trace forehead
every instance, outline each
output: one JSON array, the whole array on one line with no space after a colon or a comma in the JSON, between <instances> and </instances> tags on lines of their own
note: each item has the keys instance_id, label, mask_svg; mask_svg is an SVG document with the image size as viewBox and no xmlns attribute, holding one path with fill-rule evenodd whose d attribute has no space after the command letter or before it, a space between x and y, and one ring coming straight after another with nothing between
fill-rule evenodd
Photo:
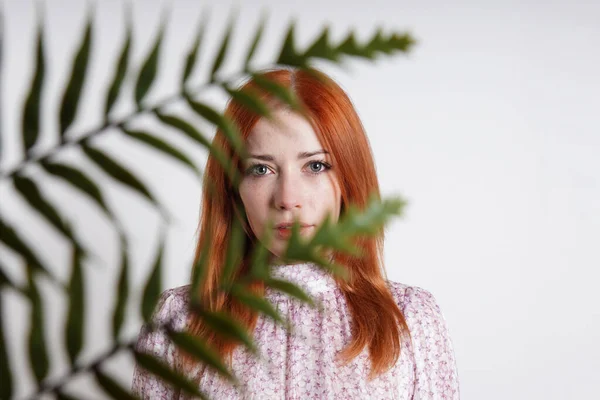
<instances>
[{"instance_id":1,"label":"forehead","mask_svg":"<svg viewBox=\"0 0 600 400\"><path fill-rule=\"evenodd\" d=\"M265 151L270 149L274 151L280 150L309 151L317 149L321 147L320 141L311 125L304 117L297 113L286 109L278 109L272 113L273 119L260 118L251 131L246 141L246 145L249 151L254 151L261 150Z\"/></svg>"}]
</instances>

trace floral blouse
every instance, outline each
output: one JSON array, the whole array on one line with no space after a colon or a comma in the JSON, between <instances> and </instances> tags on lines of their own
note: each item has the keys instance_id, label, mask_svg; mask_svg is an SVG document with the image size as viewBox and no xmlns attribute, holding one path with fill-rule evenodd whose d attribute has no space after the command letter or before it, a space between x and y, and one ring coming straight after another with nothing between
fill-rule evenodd
<instances>
[{"instance_id":1,"label":"floral blouse","mask_svg":"<svg viewBox=\"0 0 600 400\"><path fill-rule=\"evenodd\" d=\"M370 364L367 348L344 367L336 366L335 355L351 341L351 317L343 294L330 274L313 263L272 266L272 275L295 283L306 291L322 308L312 308L296 299L267 287L265 291L265 298L272 303L282 316L292 323L292 332L259 313L253 337L259 352L259 357L254 356L241 345L234 349L232 371L240 383L236 387L210 369L200 378L199 389L211 399L349 399L459 400L459 382L453 346L445 320L434 297L424 289L388 281L391 292L405 318L411 333L412 341L405 334L402 340L401 354L394 367L371 381L367 380ZM189 285L167 290L162 294L152 318L155 323L164 324L169 320L175 330L185 330ZM185 399L185 395L137 365L133 373L132 393L143 399ZM174 368L178 365L175 356L175 348L163 331L152 331L144 324L138 337L137 350L157 356Z\"/></svg>"}]
</instances>

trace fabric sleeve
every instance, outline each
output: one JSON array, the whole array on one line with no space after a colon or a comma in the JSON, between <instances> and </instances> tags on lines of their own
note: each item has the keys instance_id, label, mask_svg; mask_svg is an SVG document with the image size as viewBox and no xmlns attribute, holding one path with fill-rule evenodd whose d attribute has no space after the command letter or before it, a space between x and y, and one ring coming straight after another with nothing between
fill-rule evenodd
<instances>
[{"instance_id":1,"label":"fabric sleeve","mask_svg":"<svg viewBox=\"0 0 600 400\"><path fill-rule=\"evenodd\" d=\"M164 400L179 399L179 390L174 388L160 378L136 364L134 370L132 382L131 392L143 400L150 399ZM174 368L175 348L173 344L164 331L161 330L151 331L149 324L145 324L141 327L136 346L136 350L140 352L152 355ZM174 304L173 288L162 292L152 316L152 321L156 324L164 324L174 317L173 302Z\"/></svg>"},{"instance_id":2,"label":"fabric sleeve","mask_svg":"<svg viewBox=\"0 0 600 400\"><path fill-rule=\"evenodd\" d=\"M453 346L445 319L436 300L432 294L426 290L416 287L407 287L405 295L405 307L404 314L411 334L415 358L416 375L415 400L460 400L458 373Z\"/></svg>"}]
</instances>

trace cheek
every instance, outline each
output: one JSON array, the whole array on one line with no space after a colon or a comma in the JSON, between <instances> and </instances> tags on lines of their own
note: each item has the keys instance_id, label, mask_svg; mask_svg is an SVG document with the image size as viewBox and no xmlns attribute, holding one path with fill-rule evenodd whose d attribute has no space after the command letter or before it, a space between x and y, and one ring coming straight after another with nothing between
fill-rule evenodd
<instances>
[{"instance_id":1,"label":"cheek","mask_svg":"<svg viewBox=\"0 0 600 400\"><path fill-rule=\"evenodd\" d=\"M341 197L341 191L337 179L330 177L325 177L315 185L314 190L311 196L309 196L310 200L313 204L313 207L319 210L322 217L324 217L326 213L331 212L334 219L337 220L340 211Z\"/></svg>"},{"instance_id":2,"label":"cheek","mask_svg":"<svg viewBox=\"0 0 600 400\"><path fill-rule=\"evenodd\" d=\"M255 235L259 236L262 229L263 222L266 218L267 206L267 198L263 189L257 184L250 181L242 181L239 188L240 196L250 225Z\"/></svg>"}]
</instances>

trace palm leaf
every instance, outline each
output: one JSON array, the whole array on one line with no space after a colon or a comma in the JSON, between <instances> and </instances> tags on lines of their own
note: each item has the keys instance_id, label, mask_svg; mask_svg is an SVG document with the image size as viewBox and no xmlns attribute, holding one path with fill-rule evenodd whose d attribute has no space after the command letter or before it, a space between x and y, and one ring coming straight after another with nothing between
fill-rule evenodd
<instances>
[{"instance_id":1,"label":"palm leaf","mask_svg":"<svg viewBox=\"0 0 600 400\"><path fill-rule=\"evenodd\" d=\"M210 366L231 382L238 383L238 380L233 376L219 357L217 353L211 349L202 341L197 337L185 332L179 332L172 330L167 330L167 334L174 344L183 349L188 353L192 355L198 360Z\"/></svg>"},{"instance_id":2,"label":"palm leaf","mask_svg":"<svg viewBox=\"0 0 600 400\"><path fill-rule=\"evenodd\" d=\"M262 117L271 118L271 113L269 109L263 101L257 96L252 94L245 90L238 90L230 88L227 84L223 84L222 86L235 102L243 106L250 111Z\"/></svg>"},{"instance_id":3,"label":"palm leaf","mask_svg":"<svg viewBox=\"0 0 600 400\"><path fill-rule=\"evenodd\" d=\"M304 67L306 63L305 59L297 54L295 46L295 21L292 21L289 26L280 53L276 62L277 64Z\"/></svg>"},{"instance_id":4,"label":"palm leaf","mask_svg":"<svg viewBox=\"0 0 600 400\"><path fill-rule=\"evenodd\" d=\"M354 56L360 57L367 58L360 49L360 47L357 43L355 37L354 32L350 32L344 41L337 46L337 51L344 54Z\"/></svg>"},{"instance_id":5,"label":"palm leaf","mask_svg":"<svg viewBox=\"0 0 600 400\"><path fill-rule=\"evenodd\" d=\"M113 339L117 342L124 319L128 297L129 297L129 270L128 247L125 236L121 236L121 263L120 272L117 285L117 297L113 313L112 324L112 331Z\"/></svg>"},{"instance_id":6,"label":"palm leaf","mask_svg":"<svg viewBox=\"0 0 600 400\"><path fill-rule=\"evenodd\" d=\"M127 20L126 27L126 37L122 47L115 72L111 84L107 93L104 110L105 117L107 118L118 96L127 71L129 60L130 50L132 38L131 15L129 7L126 7Z\"/></svg>"},{"instance_id":7,"label":"palm leaf","mask_svg":"<svg viewBox=\"0 0 600 400\"><path fill-rule=\"evenodd\" d=\"M4 243L7 247L11 249L21 256L33 269L44 274L53 282L63 286L63 285L44 265L35 253L18 234L13 227L9 225L0 219L0 242Z\"/></svg>"},{"instance_id":8,"label":"palm leaf","mask_svg":"<svg viewBox=\"0 0 600 400\"><path fill-rule=\"evenodd\" d=\"M137 192L147 199L158 208L162 210L162 208L155 199L154 197L141 181L127 169L106 154L100 150L93 148L88 145L84 145L82 148L85 154L99 167L106 173L113 178L133 190Z\"/></svg>"},{"instance_id":9,"label":"palm leaf","mask_svg":"<svg viewBox=\"0 0 600 400\"><path fill-rule=\"evenodd\" d=\"M71 395L63 391L65 390L58 389L56 392L56 399L59 400L78 400L77 398Z\"/></svg>"},{"instance_id":10,"label":"palm leaf","mask_svg":"<svg viewBox=\"0 0 600 400\"><path fill-rule=\"evenodd\" d=\"M231 294L242 303L248 306L254 310L266 315L278 323L286 326L288 330L290 327L273 306L270 302L259 296L257 296L251 293L245 288L238 284L233 284L230 289Z\"/></svg>"},{"instance_id":11,"label":"palm leaf","mask_svg":"<svg viewBox=\"0 0 600 400\"><path fill-rule=\"evenodd\" d=\"M289 105L292 109L296 111L300 111L301 107L298 99L294 92L272 80L260 74L253 74L252 77L253 81L261 88L272 94L279 99L285 104Z\"/></svg>"},{"instance_id":12,"label":"palm leaf","mask_svg":"<svg viewBox=\"0 0 600 400\"><path fill-rule=\"evenodd\" d=\"M31 309L30 318L29 338L28 343L29 359L30 365L33 371L39 385L47 375L49 370L49 362L48 353L45 342L45 328L42 303L33 273L33 269L28 264L27 271L29 284L28 291Z\"/></svg>"},{"instance_id":13,"label":"palm leaf","mask_svg":"<svg viewBox=\"0 0 600 400\"><path fill-rule=\"evenodd\" d=\"M186 57L186 60L184 70L182 77L181 82L183 88L187 82L189 78L197 61L200 49L201 44L205 34L205 29L208 22L208 13L209 12L205 11L201 20L196 34L196 38L191 48Z\"/></svg>"},{"instance_id":14,"label":"palm leaf","mask_svg":"<svg viewBox=\"0 0 600 400\"><path fill-rule=\"evenodd\" d=\"M191 304L196 305L200 303L198 297L200 293L200 288L203 288L207 273L207 267L206 267L209 257L209 253L211 249L212 239L211 235L206 235L205 240L202 246L199 257L192 269L192 276L190 288L190 294ZM209 220L208 225L208 232L211 232L211 224Z\"/></svg>"},{"instance_id":15,"label":"palm leaf","mask_svg":"<svg viewBox=\"0 0 600 400\"><path fill-rule=\"evenodd\" d=\"M174 159L179 161L194 171L196 175L200 178L202 177L202 173L194 163L184 154L179 150L163 140L146 132L122 128L122 132L128 136L157 150L169 156Z\"/></svg>"},{"instance_id":16,"label":"palm leaf","mask_svg":"<svg viewBox=\"0 0 600 400\"><path fill-rule=\"evenodd\" d=\"M83 247L76 238L68 225L64 222L57 209L46 198L41 192L35 182L27 177L18 175L13 178L13 184L15 188L26 202L67 238L79 249L85 253L85 251Z\"/></svg>"},{"instance_id":17,"label":"palm leaf","mask_svg":"<svg viewBox=\"0 0 600 400\"><path fill-rule=\"evenodd\" d=\"M153 46L141 68L135 86L135 100L140 110L142 107L142 102L152 85L157 73L160 50L164 34L165 26L164 19L160 27Z\"/></svg>"},{"instance_id":18,"label":"palm leaf","mask_svg":"<svg viewBox=\"0 0 600 400\"><path fill-rule=\"evenodd\" d=\"M239 266L243 254L245 250L244 245L246 236L240 222L236 219L233 223L229 230L230 230L229 242L224 265L221 276L221 281L225 287L231 284L236 275L236 270Z\"/></svg>"},{"instance_id":19,"label":"palm leaf","mask_svg":"<svg viewBox=\"0 0 600 400\"><path fill-rule=\"evenodd\" d=\"M141 308L141 314L145 322L150 322L154 310L161 293L162 282L162 260L165 244L164 239L161 239L161 243L154 262L154 265L144 287Z\"/></svg>"},{"instance_id":20,"label":"palm leaf","mask_svg":"<svg viewBox=\"0 0 600 400\"><path fill-rule=\"evenodd\" d=\"M0 398L5 399L10 399L13 391L13 383L12 372L7 351L9 345L4 334L4 323L5 319L3 313L3 296L0 292L0 377L2 377L2 385L0 385Z\"/></svg>"},{"instance_id":21,"label":"palm leaf","mask_svg":"<svg viewBox=\"0 0 600 400\"><path fill-rule=\"evenodd\" d=\"M68 165L56 162L42 161L41 165L47 172L62 179L69 184L92 199L106 214L114 224L117 224L117 219L107 206L101 190L94 182L91 178L79 170Z\"/></svg>"},{"instance_id":22,"label":"palm leaf","mask_svg":"<svg viewBox=\"0 0 600 400\"><path fill-rule=\"evenodd\" d=\"M229 119L226 118L209 106L200 102L195 101L188 97L187 101L190 106L198 115L220 128L237 154L242 158L245 154L245 150L242 138L238 130Z\"/></svg>"},{"instance_id":23,"label":"palm leaf","mask_svg":"<svg viewBox=\"0 0 600 400\"><path fill-rule=\"evenodd\" d=\"M26 294L26 289L25 289L20 286L15 282L4 272L8 270L8 268L4 266L4 265L1 260L0 263L0 291L6 286L22 294Z\"/></svg>"},{"instance_id":24,"label":"palm leaf","mask_svg":"<svg viewBox=\"0 0 600 400\"><path fill-rule=\"evenodd\" d=\"M96 368L94 372L95 379L97 383L107 395L111 396L111 398L121 400L138 400L138 398L130 394L128 390L124 388L112 378L101 371L100 369Z\"/></svg>"},{"instance_id":25,"label":"palm leaf","mask_svg":"<svg viewBox=\"0 0 600 400\"><path fill-rule=\"evenodd\" d=\"M211 69L210 80L211 83L216 82L216 75L219 71L221 67L228 49L236 15L236 13L232 12L223 38L218 52L212 67Z\"/></svg>"},{"instance_id":26,"label":"palm leaf","mask_svg":"<svg viewBox=\"0 0 600 400\"><path fill-rule=\"evenodd\" d=\"M367 207L362 211L352 205L349 206L345 217L341 219L339 228L345 235L350 236L361 234L373 235L378 233L382 228L386 221L392 216L397 215L401 215L408 202L400 198L392 198L381 201L373 196L369 201Z\"/></svg>"},{"instance_id":27,"label":"palm leaf","mask_svg":"<svg viewBox=\"0 0 600 400\"><path fill-rule=\"evenodd\" d=\"M338 61L339 57L339 52L334 48L329 45L329 27L325 26L322 32L308 49L304 52L303 57L312 57L326 59L333 61Z\"/></svg>"},{"instance_id":28,"label":"palm leaf","mask_svg":"<svg viewBox=\"0 0 600 400\"><path fill-rule=\"evenodd\" d=\"M267 13L263 12L253 39L251 45L245 58L244 67L244 72L250 72L250 63L254 55L260 41L262 37L266 23L267 17Z\"/></svg>"},{"instance_id":29,"label":"palm leaf","mask_svg":"<svg viewBox=\"0 0 600 400\"><path fill-rule=\"evenodd\" d=\"M316 306L315 305L314 301L298 286L290 282L283 280L273 278L269 278L264 281L265 285L269 287L273 288L279 291L290 295L298 299L303 302L308 303L312 307Z\"/></svg>"},{"instance_id":30,"label":"palm leaf","mask_svg":"<svg viewBox=\"0 0 600 400\"><path fill-rule=\"evenodd\" d=\"M197 385L186 378L171 370L167 364L151 355L135 351L134 354L136 362L142 367L163 379L175 387L180 388L190 394L201 398L202 399L208 399L205 395L198 390Z\"/></svg>"},{"instance_id":31,"label":"palm leaf","mask_svg":"<svg viewBox=\"0 0 600 400\"><path fill-rule=\"evenodd\" d=\"M38 26L37 39L35 69L31 86L24 105L24 110L22 120L22 126L23 142L25 151L29 152L38 140L40 127L40 115L42 90L45 74L44 43L43 26L41 21Z\"/></svg>"},{"instance_id":32,"label":"palm leaf","mask_svg":"<svg viewBox=\"0 0 600 400\"><path fill-rule=\"evenodd\" d=\"M65 328L65 344L71 364L74 365L83 346L84 329L85 295L84 281L82 267L82 256L79 250L74 248L72 252L72 269L69 287L69 301L67 317Z\"/></svg>"},{"instance_id":33,"label":"palm leaf","mask_svg":"<svg viewBox=\"0 0 600 400\"><path fill-rule=\"evenodd\" d=\"M253 354L257 354L257 349L245 327L243 326L229 315L220 311L211 311L205 310L200 307L192 307L193 312L200 316L205 324L222 336L232 339L245 345Z\"/></svg>"},{"instance_id":34,"label":"palm leaf","mask_svg":"<svg viewBox=\"0 0 600 400\"><path fill-rule=\"evenodd\" d=\"M185 121L173 115L163 114L157 111L156 115L159 119L163 123L174 128L202 146L206 148L225 169L229 171L230 163L224 153L220 149L213 147L209 140L193 126Z\"/></svg>"},{"instance_id":35,"label":"palm leaf","mask_svg":"<svg viewBox=\"0 0 600 400\"><path fill-rule=\"evenodd\" d=\"M65 141L65 132L72 123L76 115L80 97L86 74L91 47L93 18L91 12L86 26L83 40L74 59L69 81L63 95L60 111L60 129L61 141Z\"/></svg>"}]
</instances>

